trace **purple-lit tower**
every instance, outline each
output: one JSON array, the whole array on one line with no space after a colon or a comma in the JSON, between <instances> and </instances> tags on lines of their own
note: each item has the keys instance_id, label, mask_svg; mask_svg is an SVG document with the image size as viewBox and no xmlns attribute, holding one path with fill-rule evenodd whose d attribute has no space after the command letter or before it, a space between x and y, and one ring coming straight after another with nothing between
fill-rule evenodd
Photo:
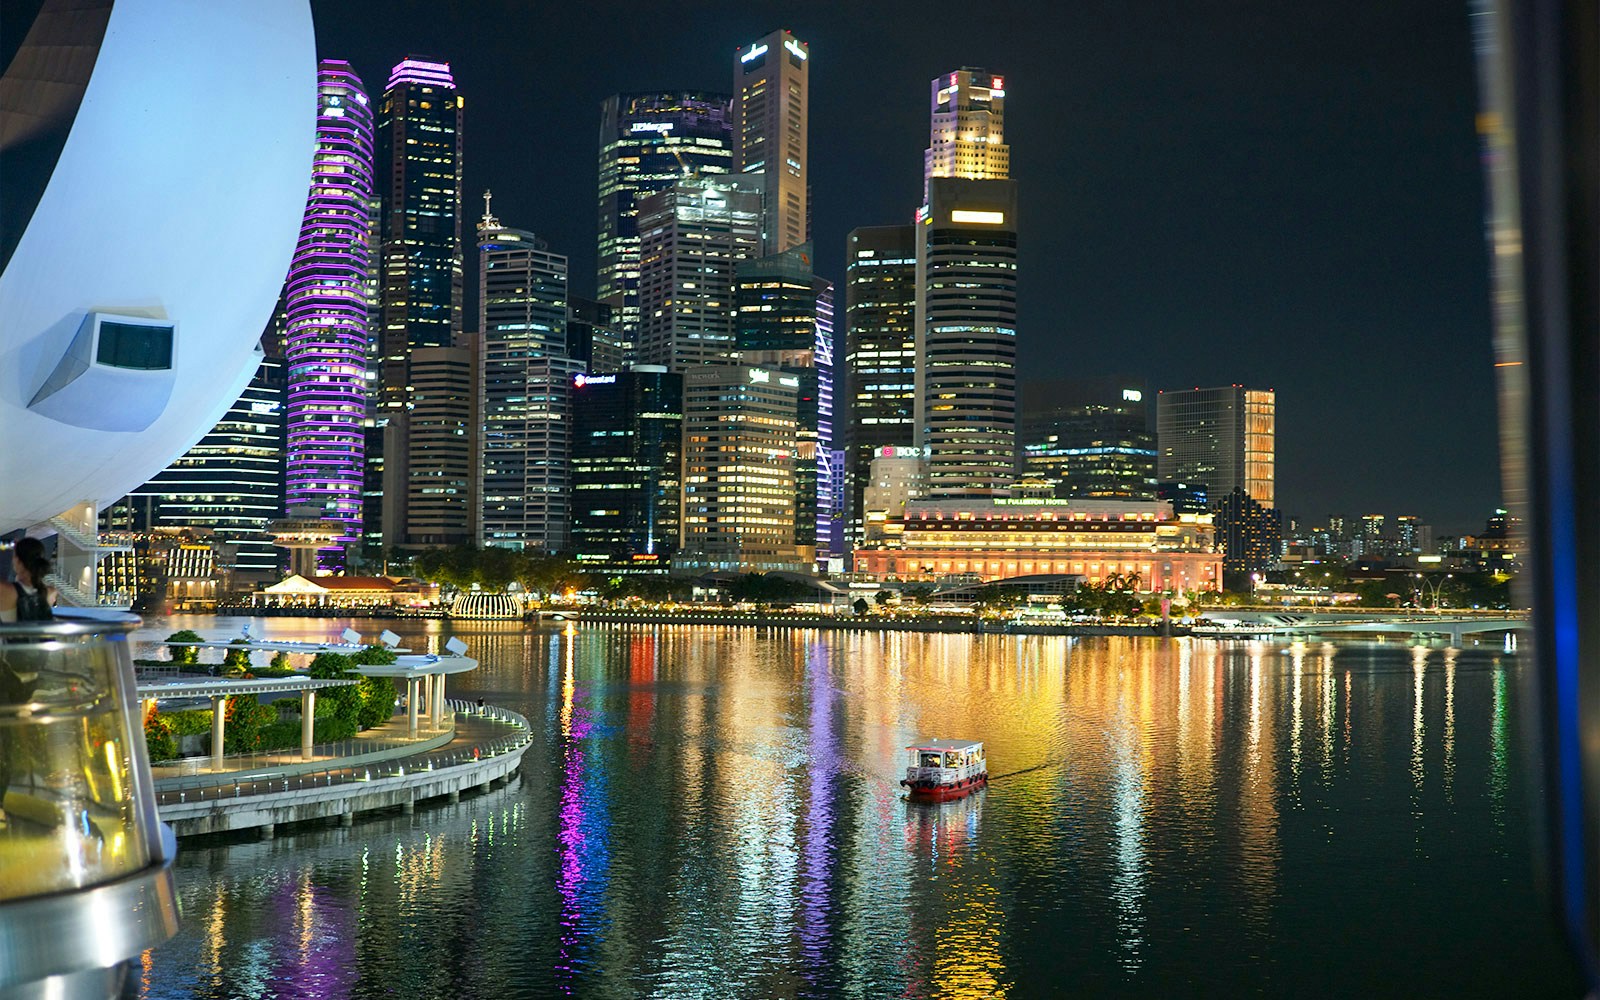
<instances>
[{"instance_id":1,"label":"purple-lit tower","mask_svg":"<svg viewBox=\"0 0 1600 1000\"><path fill-rule=\"evenodd\" d=\"M347 550L360 544L362 523L365 395L369 318L366 295L371 259L374 136L372 108L359 78L346 60L324 60L319 63L317 139L309 198L285 290L287 381L287 508L291 518L314 518L338 524L337 545L319 550L318 567L325 572L344 569Z\"/></svg>"}]
</instances>

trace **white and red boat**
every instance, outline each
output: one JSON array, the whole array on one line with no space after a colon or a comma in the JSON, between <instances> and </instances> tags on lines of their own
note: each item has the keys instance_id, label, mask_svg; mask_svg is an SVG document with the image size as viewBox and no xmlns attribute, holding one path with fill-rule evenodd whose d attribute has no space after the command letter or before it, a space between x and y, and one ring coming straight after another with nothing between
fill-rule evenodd
<instances>
[{"instance_id":1,"label":"white and red boat","mask_svg":"<svg viewBox=\"0 0 1600 1000\"><path fill-rule=\"evenodd\" d=\"M988 778L983 743L978 741L943 739L936 739L907 747L909 765L901 786L908 788L910 799L924 801L943 801L961 797L986 786Z\"/></svg>"}]
</instances>

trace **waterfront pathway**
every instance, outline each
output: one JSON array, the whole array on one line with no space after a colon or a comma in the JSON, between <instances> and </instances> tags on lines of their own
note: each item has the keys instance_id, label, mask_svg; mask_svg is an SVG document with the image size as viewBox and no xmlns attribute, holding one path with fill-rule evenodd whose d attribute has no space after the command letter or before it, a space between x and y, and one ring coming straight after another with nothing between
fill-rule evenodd
<instances>
[{"instance_id":1,"label":"waterfront pathway","mask_svg":"<svg viewBox=\"0 0 1600 1000\"><path fill-rule=\"evenodd\" d=\"M408 735L407 715L397 713L387 721L345 740L315 744L308 755L298 747L254 753L223 756L220 767L215 767L209 754L180 758L151 767L157 789L176 786L193 787L229 782L234 773L267 769L318 770L329 761L354 757L370 760L383 756L400 756L431 749L449 742L457 724L453 715L446 716L440 729L419 728L415 736Z\"/></svg>"},{"instance_id":2,"label":"waterfront pathway","mask_svg":"<svg viewBox=\"0 0 1600 1000\"><path fill-rule=\"evenodd\" d=\"M406 752L381 757L328 757L308 762L286 753L286 765L173 778L157 783L157 806L162 818L181 836L256 828L269 837L275 825L333 816L348 824L357 812L399 806L409 811L416 801L443 795L455 799L467 788L487 789L492 781L510 778L531 740L531 730L522 715L490 706L481 712L463 702L452 703L455 726L422 745L413 742Z\"/></svg>"}]
</instances>

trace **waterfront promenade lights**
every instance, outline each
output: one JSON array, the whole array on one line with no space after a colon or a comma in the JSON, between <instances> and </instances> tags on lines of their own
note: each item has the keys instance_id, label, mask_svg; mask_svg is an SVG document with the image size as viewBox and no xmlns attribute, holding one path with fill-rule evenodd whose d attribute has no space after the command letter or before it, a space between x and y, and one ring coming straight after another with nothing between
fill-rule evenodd
<instances>
[{"instance_id":1,"label":"waterfront promenade lights","mask_svg":"<svg viewBox=\"0 0 1600 1000\"><path fill-rule=\"evenodd\" d=\"M5 818L0 871L0 997L122 997L132 959L176 934L179 916L171 867L176 848L171 830L159 821L127 635L140 624L134 615L104 615L0 625L0 796Z\"/></svg>"},{"instance_id":2,"label":"waterfront promenade lights","mask_svg":"<svg viewBox=\"0 0 1600 1000\"><path fill-rule=\"evenodd\" d=\"M1440 607L1440 595L1443 587L1449 580L1453 578L1453 574L1447 574L1436 580L1431 580L1423 573L1412 574L1419 584L1414 588L1414 592L1418 597L1419 601L1424 594L1431 594L1433 605L1433 610L1437 611Z\"/></svg>"}]
</instances>

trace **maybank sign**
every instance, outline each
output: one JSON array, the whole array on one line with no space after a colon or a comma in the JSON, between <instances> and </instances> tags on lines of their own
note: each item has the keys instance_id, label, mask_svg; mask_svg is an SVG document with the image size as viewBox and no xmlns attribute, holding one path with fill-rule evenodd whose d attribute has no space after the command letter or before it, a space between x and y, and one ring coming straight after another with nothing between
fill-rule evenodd
<instances>
[{"instance_id":1,"label":"maybank sign","mask_svg":"<svg viewBox=\"0 0 1600 1000\"><path fill-rule=\"evenodd\" d=\"M953 223L961 223L983 225L1002 225L1005 221L1004 211L992 211L955 209L950 214L950 218Z\"/></svg>"}]
</instances>

